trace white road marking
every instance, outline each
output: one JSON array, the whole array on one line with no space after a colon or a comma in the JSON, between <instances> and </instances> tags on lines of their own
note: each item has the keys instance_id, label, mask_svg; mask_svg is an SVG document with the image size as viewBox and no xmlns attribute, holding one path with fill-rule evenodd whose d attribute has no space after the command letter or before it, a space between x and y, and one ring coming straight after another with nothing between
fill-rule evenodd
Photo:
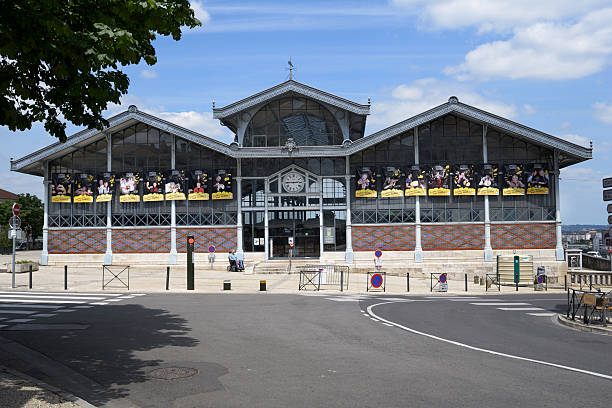
<instances>
[{"instance_id":1,"label":"white road marking","mask_svg":"<svg viewBox=\"0 0 612 408\"><path fill-rule=\"evenodd\" d=\"M557 313L544 312L542 313L527 313L528 315L537 316L546 316L550 317L551 316L555 316L556 314Z\"/></svg>"},{"instance_id":2,"label":"white road marking","mask_svg":"<svg viewBox=\"0 0 612 408\"><path fill-rule=\"evenodd\" d=\"M41 314L43 313L39 314L32 315L32 317L52 317L57 315L55 314Z\"/></svg>"},{"instance_id":3,"label":"white road marking","mask_svg":"<svg viewBox=\"0 0 612 408\"><path fill-rule=\"evenodd\" d=\"M480 299L480 297L470 296L450 296L440 295L438 296L429 296L424 298L429 299L443 299L447 300L458 299Z\"/></svg>"},{"instance_id":4,"label":"white road marking","mask_svg":"<svg viewBox=\"0 0 612 408\"><path fill-rule=\"evenodd\" d=\"M0 329L1 328L7 327L7 325L0 325Z\"/></svg>"},{"instance_id":5,"label":"white road marking","mask_svg":"<svg viewBox=\"0 0 612 408\"><path fill-rule=\"evenodd\" d=\"M59 310L54 311L56 312L66 313L69 312L73 312L76 310L72 309L63 309Z\"/></svg>"},{"instance_id":6,"label":"white road marking","mask_svg":"<svg viewBox=\"0 0 612 408\"><path fill-rule=\"evenodd\" d=\"M457 302L473 302L476 300L481 300L479 299L474 299L470 298L468 299L449 299L450 301ZM486 301L491 302L496 301L500 301L503 299L486 299ZM483 298L482 300L484 300Z\"/></svg>"},{"instance_id":7,"label":"white road marking","mask_svg":"<svg viewBox=\"0 0 612 408\"><path fill-rule=\"evenodd\" d=\"M93 306L84 305L81 305L77 306L73 306L73 308L77 309L81 309L92 308Z\"/></svg>"},{"instance_id":8,"label":"white road marking","mask_svg":"<svg viewBox=\"0 0 612 408\"><path fill-rule=\"evenodd\" d=\"M4 299L5 298L16 298L39 299L48 299L71 300L75 300L79 299L90 300L103 300L107 298L103 297L92 297L74 296L68 295L64 296L54 295L56 296L36 295L22 295L8 294L6 295L0 295L0 298Z\"/></svg>"},{"instance_id":9,"label":"white road marking","mask_svg":"<svg viewBox=\"0 0 612 408\"><path fill-rule=\"evenodd\" d=\"M117 298L113 298L115 299L107 299L104 301L109 302L118 302L122 300L123 299Z\"/></svg>"},{"instance_id":10,"label":"white road marking","mask_svg":"<svg viewBox=\"0 0 612 408\"><path fill-rule=\"evenodd\" d=\"M29 291L25 292L11 291L0 291L0 294L15 294L38 295L65 295L69 294L70 295L93 296L119 296L122 294L104 293L92 293L58 292L37 292Z\"/></svg>"},{"instance_id":11,"label":"white road marking","mask_svg":"<svg viewBox=\"0 0 612 408\"><path fill-rule=\"evenodd\" d=\"M60 304L81 304L86 303L85 301L57 300L35 299L1 299L0 297L0 302L4 303L7 302L30 303L39 303Z\"/></svg>"},{"instance_id":12,"label":"white road marking","mask_svg":"<svg viewBox=\"0 0 612 408\"><path fill-rule=\"evenodd\" d=\"M401 298L395 298L391 297L387 298L386 297L384 298L380 298L379 300L396 301L403 301L407 299Z\"/></svg>"},{"instance_id":13,"label":"white road marking","mask_svg":"<svg viewBox=\"0 0 612 408\"><path fill-rule=\"evenodd\" d=\"M486 302L484 303L470 303L471 305L486 306L527 306L531 304L529 303L520 303L515 302L509 303L489 302Z\"/></svg>"},{"instance_id":14,"label":"white road marking","mask_svg":"<svg viewBox=\"0 0 612 408\"><path fill-rule=\"evenodd\" d=\"M339 297L337 298L325 298L328 300L339 302L358 302L361 300L357 298L343 298Z\"/></svg>"},{"instance_id":15,"label":"white road marking","mask_svg":"<svg viewBox=\"0 0 612 408\"><path fill-rule=\"evenodd\" d=\"M393 327L393 325L383 322L381 322L382 324L390 327Z\"/></svg>"},{"instance_id":16,"label":"white road marking","mask_svg":"<svg viewBox=\"0 0 612 408\"><path fill-rule=\"evenodd\" d=\"M509 307L505 308L495 308L499 310L510 311L535 311L544 310L546 309L535 307L520 307L512 308Z\"/></svg>"},{"instance_id":17,"label":"white road marking","mask_svg":"<svg viewBox=\"0 0 612 408\"><path fill-rule=\"evenodd\" d=\"M380 321L374 318L370 317L371 320L376 322Z\"/></svg>"},{"instance_id":18,"label":"white road marking","mask_svg":"<svg viewBox=\"0 0 612 408\"><path fill-rule=\"evenodd\" d=\"M381 317L377 315L372 311L374 307L395 302L384 302L368 306L367 310L370 315L378 319L391 325L412 333L451 344L468 349L485 353L517 360L530 362L543 365L567 370L610 380L612 380L612 376L587 370L572 367L554 363L508 354L473 346L463 343L447 339L437 336L412 329Z\"/></svg>"},{"instance_id":19,"label":"white road marking","mask_svg":"<svg viewBox=\"0 0 612 408\"><path fill-rule=\"evenodd\" d=\"M89 304L93 305L106 305L109 303L105 302L93 302Z\"/></svg>"},{"instance_id":20,"label":"white road marking","mask_svg":"<svg viewBox=\"0 0 612 408\"><path fill-rule=\"evenodd\" d=\"M20 308L29 308L50 309L56 309L61 307L63 306L43 305L33 305L13 304L2 304L1 307Z\"/></svg>"},{"instance_id":21,"label":"white road marking","mask_svg":"<svg viewBox=\"0 0 612 408\"><path fill-rule=\"evenodd\" d=\"M7 323L26 323L34 320L36 319L15 319L11 320L8 320Z\"/></svg>"},{"instance_id":22,"label":"white road marking","mask_svg":"<svg viewBox=\"0 0 612 408\"><path fill-rule=\"evenodd\" d=\"M22 314L26 315L36 313L36 311L22 310L0 310L0 314Z\"/></svg>"}]
</instances>

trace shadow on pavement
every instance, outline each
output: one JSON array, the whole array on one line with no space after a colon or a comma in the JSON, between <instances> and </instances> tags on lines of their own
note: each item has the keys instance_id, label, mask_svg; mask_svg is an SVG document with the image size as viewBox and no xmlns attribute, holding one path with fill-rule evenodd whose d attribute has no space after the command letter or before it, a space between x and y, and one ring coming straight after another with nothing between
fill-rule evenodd
<instances>
[{"instance_id":1,"label":"shadow on pavement","mask_svg":"<svg viewBox=\"0 0 612 408\"><path fill-rule=\"evenodd\" d=\"M97 406L101 406L112 402L113 406L135 406L128 398L130 386L139 383L165 381L151 378L147 373L155 369L167 366L162 359L151 359L141 358L144 352L169 347L185 348L198 346L199 341L186 335L191 331L186 320L165 310L147 308L137 304L123 304L89 309L63 317L59 320L47 320L47 324L60 323L84 323L90 326L88 330L56 330L3 332L2 336L35 351L29 358L16 358L15 353L8 357L6 349L0 353L1 360L10 367L74 394ZM217 378L227 372L223 367L212 368L214 375L207 377L211 389L223 388Z\"/></svg>"}]
</instances>

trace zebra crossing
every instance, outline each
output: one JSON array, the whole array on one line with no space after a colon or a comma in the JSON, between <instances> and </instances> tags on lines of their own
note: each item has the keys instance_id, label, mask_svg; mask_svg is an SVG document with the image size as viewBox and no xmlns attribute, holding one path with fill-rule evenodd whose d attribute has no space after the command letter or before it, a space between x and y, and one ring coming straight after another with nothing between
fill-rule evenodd
<instances>
[{"instance_id":1,"label":"zebra crossing","mask_svg":"<svg viewBox=\"0 0 612 408\"><path fill-rule=\"evenodd\" d=\"M41 292L29 291L25 292L7 291L0 291L0 330L13 330L24 324L44 323L46 319L81 310L85 310L131 299L145 295L143 294L98 293L52 292Z\"/></svg>"},{"instance_id":2,"label":"zebra crossing","mask_svg":"<svg viewBox=\"0 0 612 408\"><path fill-rule=\"evenodd\" d=\"M535 306L531 303L518 301L516 302L510 302L498 300L496 301L493 299L486 299L486 301L480 302L471 302L468 304L478 306L491 306L498 310L507 311L526 312L527 315L539 317L550 317L556 315L556 313L548 311L544 308Z\"/></svg>"}]
</instances>

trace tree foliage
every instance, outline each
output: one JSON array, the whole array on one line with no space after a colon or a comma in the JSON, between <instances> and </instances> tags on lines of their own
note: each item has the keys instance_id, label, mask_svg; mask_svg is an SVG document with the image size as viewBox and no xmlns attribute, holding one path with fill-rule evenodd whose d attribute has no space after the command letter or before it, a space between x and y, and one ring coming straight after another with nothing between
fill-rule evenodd
<instances>
[{"instance_id":1,"label":"tree foliage","mask_svg":"<svg viewBox=\"0 0 612 408\"><path fill-rule=\"evenodd\" d=\"M19 194L17 201L20 207L21 229L30 234L31 234L33 239L42 235L42 231L44 219L44 210L42 201L37 196L26 193L27 194ZM9 201L0 202L0 225L8 225L9 219L12 215L12 211L13 201ZM7 233L5 229L3 229L3 234Z\"/></svg>"},{"instance_id":2,"label":"tree foliage","mask_svg":"<svg viewBox=\"0 0 612 408\"><path fill-rule=\"evenodd\" d=\"M6 125L12 131L30 129L33 122L44 122L45 129L52 135L66 141L66 124L63 118L77 125L100 129L109 124L101 115L109 103L119 103L120 97L128 92L129 77L119 68L144 61L150 65L156 64L156 54L152 43L157 35L170 36L177 41L181 38L181 27L193 28L201 24L195 17L188 0L0 0L0 125Z\"/></svg>"}]
</instances>

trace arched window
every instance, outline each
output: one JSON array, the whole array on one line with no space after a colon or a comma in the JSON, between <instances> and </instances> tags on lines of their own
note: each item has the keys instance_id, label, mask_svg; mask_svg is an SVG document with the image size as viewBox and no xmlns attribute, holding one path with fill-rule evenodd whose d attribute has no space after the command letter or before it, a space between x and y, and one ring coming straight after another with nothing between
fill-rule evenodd
<instances>
[{"instance_id":1,"label":"arched window","mask_svg":"<svg viewBox=\"0 0 612 408\"><path fill-rule=\"evenodd\" d=\"M343 136L340 128L337 122L330 112L322 105L312 100L299 97L286 97L270 102L257 112L247 127L242 146L249 147L274 147L283 146L290 137L299 146L314 146L337 145L342 144Z\"/></svg>"}]
</instances>

